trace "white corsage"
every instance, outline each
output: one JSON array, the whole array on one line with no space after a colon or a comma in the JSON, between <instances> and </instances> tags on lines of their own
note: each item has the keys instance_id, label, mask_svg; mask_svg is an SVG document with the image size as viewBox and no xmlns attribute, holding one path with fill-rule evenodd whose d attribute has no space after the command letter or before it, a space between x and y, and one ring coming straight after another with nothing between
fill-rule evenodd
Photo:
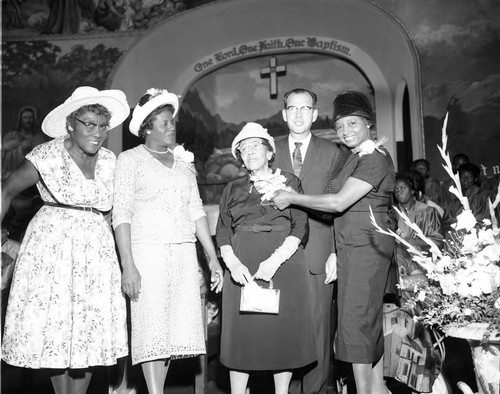
<instances>
[{"instance_id":1,"label":"white corsage","mask_svg":"<svg viewBox=\"0 0 500 394\"><path fill-rule=\"evenodd\" d=\"M147 90L146 93L153 97L155 97L159 95L164 93L168 93L168 91L163 89L153 88L151 88Z\"/></svg>"},{"instance_id":2,"label":"white corsage","mask_svg":"<svg viewBox=\"0 0 500 394\"><path fill-rule=\"evenodd\" d=\"M194 161L194 154L191 152L187 150L181 145L177 145L173 150L172 153L176 156L181 160L188 163L193 163Z\"/></svg>"},{"instance_id":3,"label":"white corsage","mask_svg":"<svg viewBox=\"0 0 500 394\"><path fill-rule=\"evenodd\" d=\"M281 175L281 171L278 167L274 173L270 173L263 176L251 176L250 180L252 183L252 187L250 188L250 192L253 186L261 195L261 201L268 201L272 199L278 190L287 190L286 181L285 176Z\"/></svg>"},{"instance_id":4,"label":"white corsage","mask_svg":"<svg viewBox=\"0 0 500 394\"><path fill-rule=\"evenodd\" d=\"M388 137L383 136L379 140L375 141L369 139L365 141L358 146L353 149L353 153L359 153L360 157L367 154L371 154L376 150L384 155L386 155L384 151L380 149L380 145L381 146L388 141Z\"/></svg>"}]
</instances>

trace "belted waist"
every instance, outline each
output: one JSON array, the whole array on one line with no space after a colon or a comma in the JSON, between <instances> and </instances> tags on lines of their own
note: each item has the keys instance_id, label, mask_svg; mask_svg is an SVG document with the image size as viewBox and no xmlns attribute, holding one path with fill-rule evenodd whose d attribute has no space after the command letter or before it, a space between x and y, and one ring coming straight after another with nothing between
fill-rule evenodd
<instances>
[{"instance_id":1,"label":"belted waist","mask_svg":"<svg viewBox=\"0 0 500 394\"><path fill-rule=\"evenodd\" d=\"M282 225L263 225L255 224L253 225L242 225L238 226L234 229L235 233L244 232L261 232L282 231L286 231L290 229L290 226Z\"/></svg>"},{"instance_id":2,"label":"belted waist","mask_svg":"<svg viewBox=\"0 0 500 394\"><path fill-rule=\"evenodd\" d=\"M49 202L44 202L44 205L60 208L71 209L85 211L91 212L98 215L102 215L105 213L93 207L75 206L57 203Z\"/></svg>"}]
</instances>

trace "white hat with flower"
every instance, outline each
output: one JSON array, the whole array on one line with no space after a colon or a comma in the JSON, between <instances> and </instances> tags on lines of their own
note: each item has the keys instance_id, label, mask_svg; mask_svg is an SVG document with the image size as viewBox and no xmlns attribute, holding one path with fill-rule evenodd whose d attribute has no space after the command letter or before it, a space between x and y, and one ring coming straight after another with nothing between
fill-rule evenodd
<instances>
[{"instance_id":1,"label":"white hat with flower","mask_svg":"<svg viewBox=\"0 0 500 394\"><path fill-rule=\"evenodd\" d=\"M251 138L261 138L267 140L271 146L274 152L276 151L275 142L273 137L268 133L266 128L257 123L253 122L248 122L234 139L231 146L231 150L234 157L237 158L236 154L236 150L240 142L246 139Z\"/></svg>"},{"instance_id":2,"label":"white hat with flower","mask_svg":"<svg viewBox=\"0 0 500 394\"><path fill-rule=\"evenodd\" d=\"M100 104L107 108L111 114L110 125L110 130L119 125L128 117L130 110L125 93L120 90L113 89L111 90L99 90L93 87L87 86L82 86L75 89L71 96L62 104L51 111L44 119L41 126L43 132L50 137L55 138L63 136L67 134L66 121L67 117L75 111L84 106L95 104Z\"/></svg>"},{"instance_id":3,"label":"white hat with flower","mask_svg":"<svg viewBox=\"0 0 500 394\"><path fill-rule=\"evenodd\" d=\"M173 93L168 92L168 90L164 89L150 88L141 98L139 102L134 109L129 127L130 132L138 137L140 127L142 123L147 117L152 112L157 108L163 105L169 104L173 106L174 110L173 117L176 115L179 107L179 96Z\"/></svg>"}]
</instances>

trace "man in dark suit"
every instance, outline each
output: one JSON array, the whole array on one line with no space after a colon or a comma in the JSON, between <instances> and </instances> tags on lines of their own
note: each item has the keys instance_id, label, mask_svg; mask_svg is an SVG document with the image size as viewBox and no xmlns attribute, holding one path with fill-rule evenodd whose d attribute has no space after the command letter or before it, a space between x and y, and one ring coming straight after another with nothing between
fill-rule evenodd
<instances>
[{"instance_id":1,"label":"man in dark suit","mask_svg":"<svg viewBox=\"0 0 500 394\"><path fill-rule=\"evenodd\" d=\"M313 135L310 128L319 115L316 107L317 97L314 93L304 89L293 89L285 94L284 101L283 118L289 129L288 137L276 140L276 155L273 167L294 173L300 178L305 194L323 194L325 184L333 164L339 155L339 149L335 143ZM313 311L318 362L308 367L304 372L302 384L302 393L307 394L327 393L330 355L332 350L330 338L330 313L332 304L333 282L336 278L336 258L334 246L333 229L331 222L320 220L321 215L315 216L313 212L308 212L310 232L308 242L305 249L306 260L309 270L313 293ZM300 394L300 382L293 381L290 389L293 394Z\"/></svg>"}]
</instances>

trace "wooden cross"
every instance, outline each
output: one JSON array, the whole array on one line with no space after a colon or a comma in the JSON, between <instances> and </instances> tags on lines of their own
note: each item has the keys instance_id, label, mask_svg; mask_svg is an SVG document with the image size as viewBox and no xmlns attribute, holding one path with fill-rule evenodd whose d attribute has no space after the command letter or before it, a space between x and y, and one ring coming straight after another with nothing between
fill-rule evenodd
<instances>
[{"instance_id":1,"label":"wooden cross","mask_svg":"<svg viewBox=\"0 0 500 394\"><path fill-rule=\"evenodd\" d=\"M272 56L269 61L269 66L260 70L261 78L269 78L270 80L269 87L270 85L270 98L273 99L277 98L278 93L277 82L277 76L286 74L286 66L282 65L277 67L277 60L275 56Z\"/></svg>"}]
</instances>

